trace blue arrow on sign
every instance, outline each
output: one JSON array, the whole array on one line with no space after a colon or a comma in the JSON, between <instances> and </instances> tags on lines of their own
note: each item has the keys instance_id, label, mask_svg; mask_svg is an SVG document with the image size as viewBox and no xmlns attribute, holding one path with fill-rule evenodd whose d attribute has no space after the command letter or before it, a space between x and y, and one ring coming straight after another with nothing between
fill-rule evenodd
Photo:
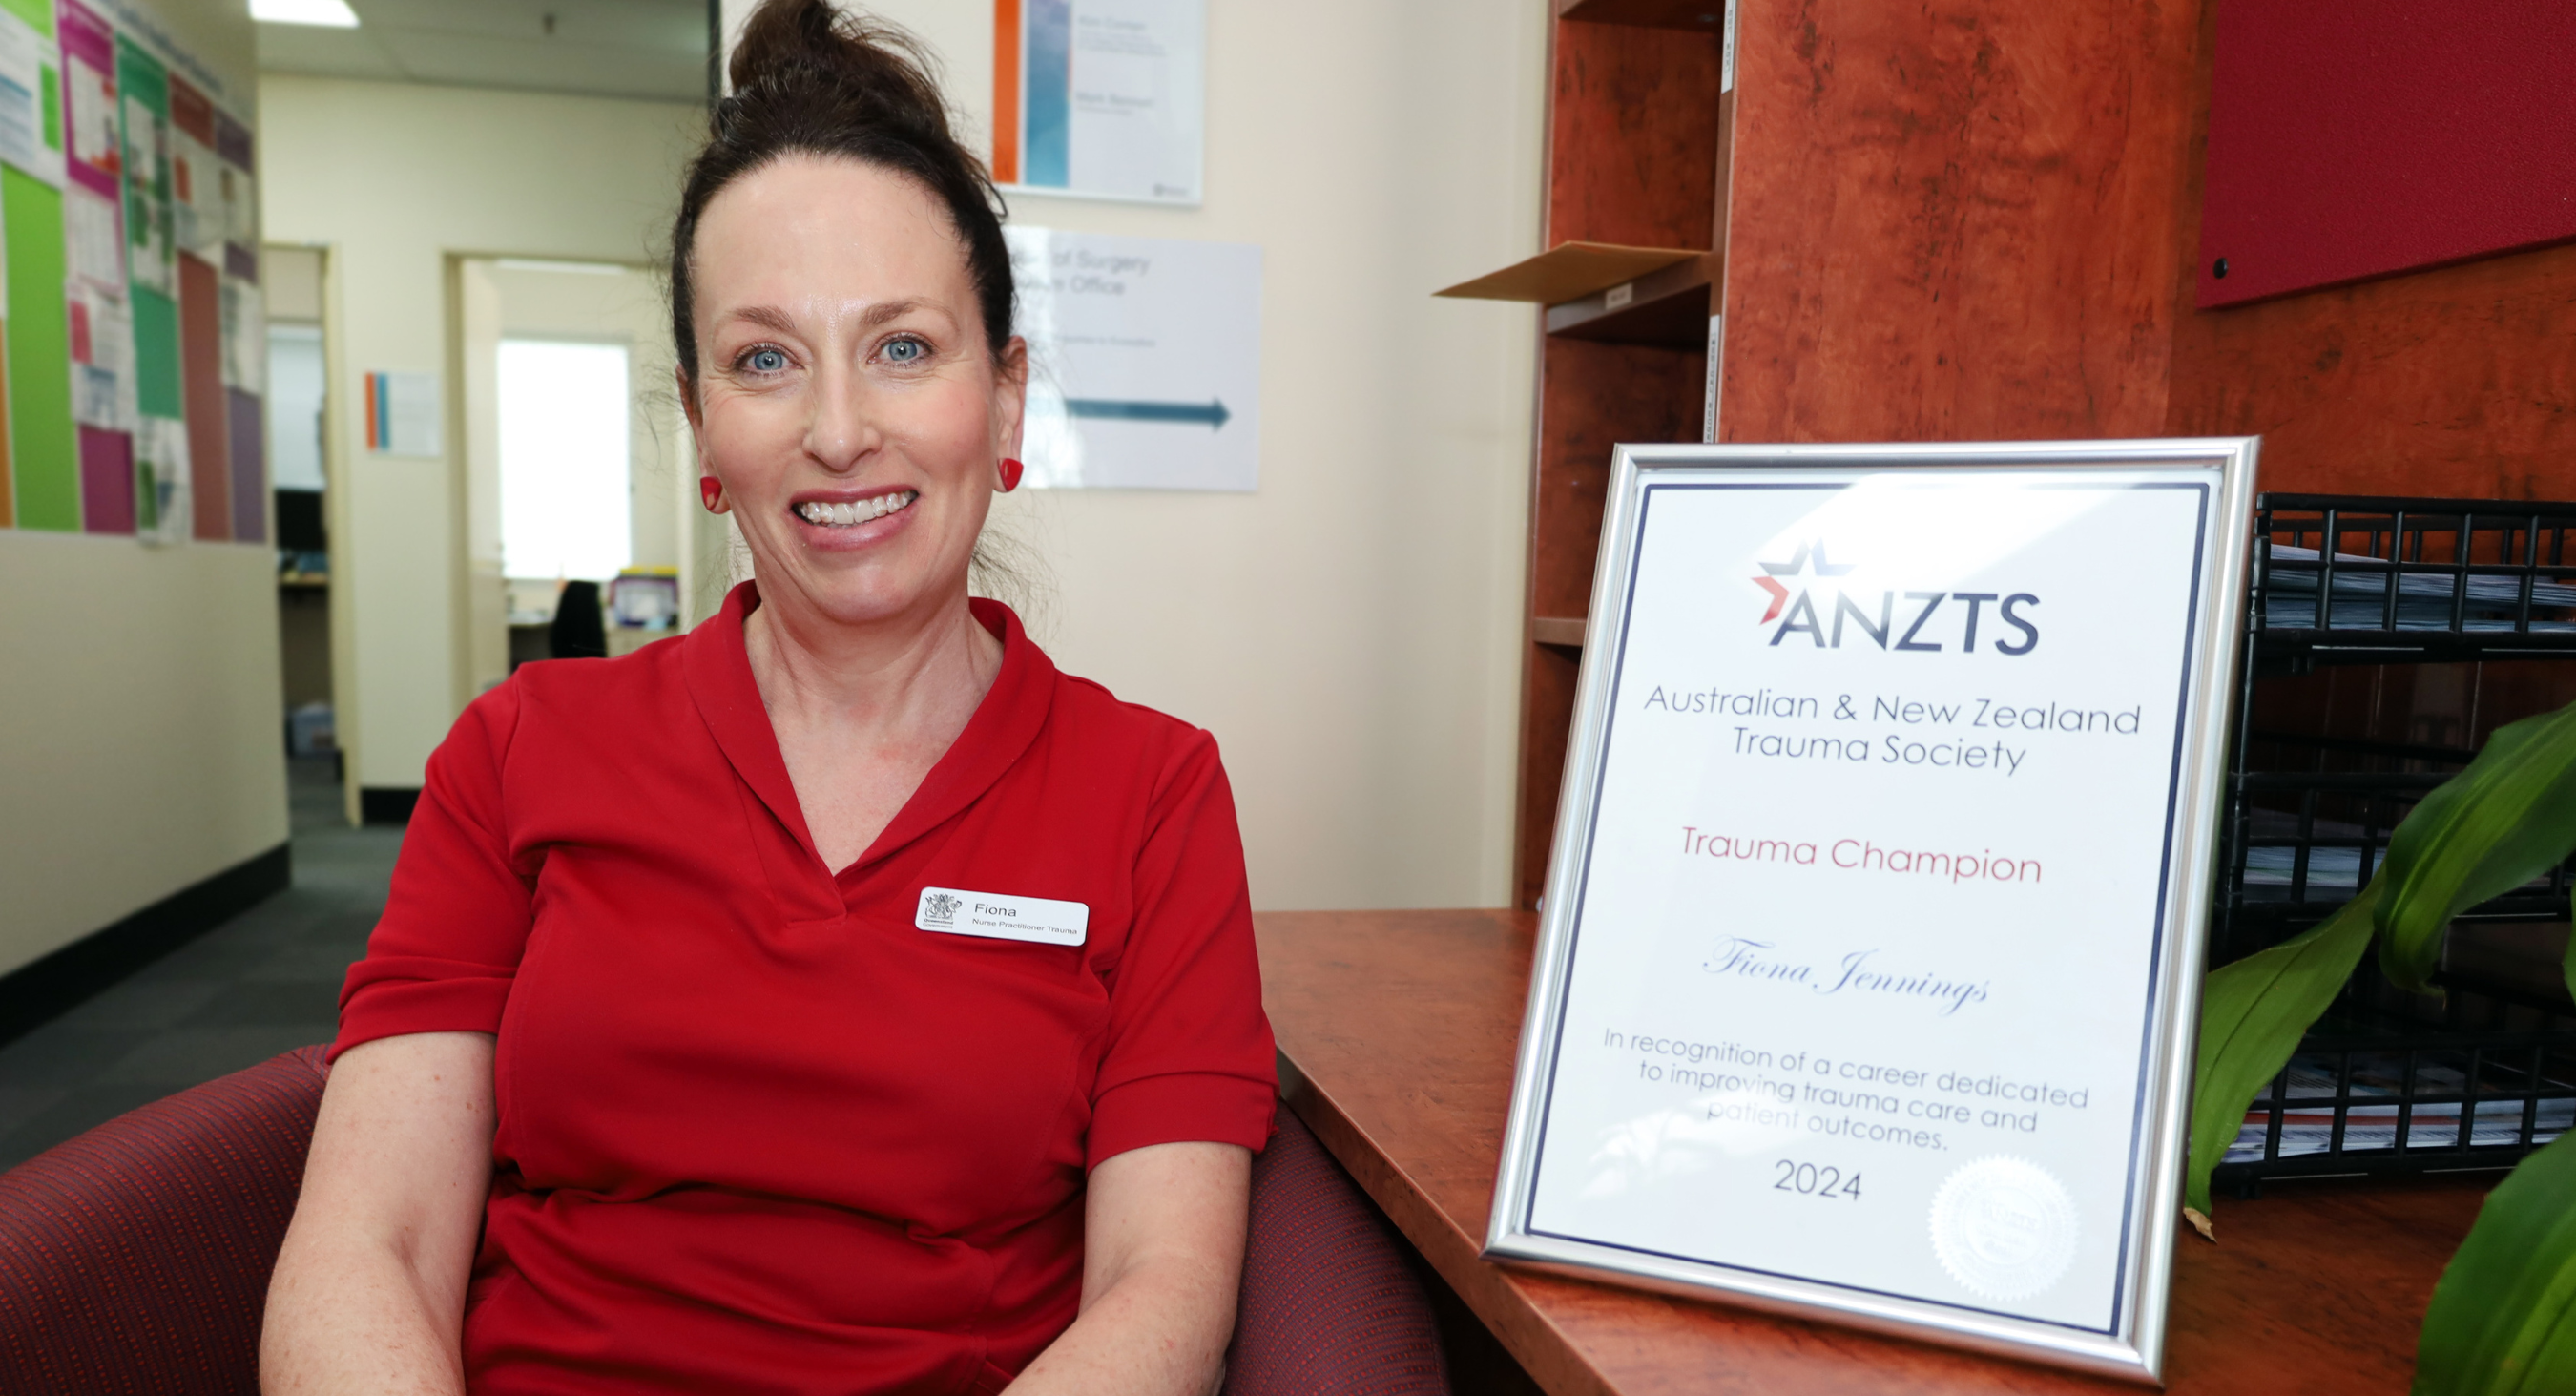
<instances>
[{"instance_id":1,"label":"blue arrow on sign","mask_svg":"<svg viewBox=\"0 0 2576 1396\"><path fill-rule=\"evenodd\" d=\"M1195 424L1204 423L1213 430L1221 428L1232 416L1219 399L1205 404L1091 399L1066 399L1068 415L1078 418L1095 418Z\"/></svg>"}]
</instances>

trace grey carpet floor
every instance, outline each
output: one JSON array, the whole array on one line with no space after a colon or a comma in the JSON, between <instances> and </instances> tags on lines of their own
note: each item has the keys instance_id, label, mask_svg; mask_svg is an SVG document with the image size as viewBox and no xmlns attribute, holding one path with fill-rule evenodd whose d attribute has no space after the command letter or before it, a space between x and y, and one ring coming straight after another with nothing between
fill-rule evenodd
<instances>
[{"instance_id":1,"label":"grey carpet floor","mask_svg":"<svg viewBox=\"0 0 2576 1396\"><path fill-rule=\"evenodd\" d=\"M335 1031L337 995L347 966L363 954L367 935L381 911L401 833L396 829L346 827L329 761L290 761L293 886L0 1049L0 1169L5 1169L132 1108L307 1044L328 1041Z\"/></svg>"}]
</instances>

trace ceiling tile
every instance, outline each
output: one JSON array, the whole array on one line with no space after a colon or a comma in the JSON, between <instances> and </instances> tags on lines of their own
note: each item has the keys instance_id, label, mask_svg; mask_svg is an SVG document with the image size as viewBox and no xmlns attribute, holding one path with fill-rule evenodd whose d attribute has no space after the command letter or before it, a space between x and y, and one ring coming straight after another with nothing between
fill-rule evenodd
<instances>
[{"instance_id":1,"label":"ceiling tile","mask_svg":"<svg viewBox=\"0 0 2576 1396\"><path fill-rule=\"evenodd\" d=\"M368 25L540 42L547 39L688 52L703 56L708 40L707 10L703 0L355 0L355 6ZM556 20L550 37L545 25L548 15Z\"/></svg>"},{"instance_id":2,"label":"ceiling tile","mask_svg":"<svg viewBox=\"0 0 2576 1396\"><path fill-rule=\"evenodd\" d=\"M679 101L702 101L705 96L707 39L706 0L350 0L363 22L357 31L260 24L261 67L273 71Z\"/></svg>"},{"instance_id":3,"label":"ceiling tile","mask_svg":"<svg viewBox=\"0 0 2576 1396\"><path fill-rule=\"evenodd\" d=\"M566 43L527 43L395 29L379 34L379 40L405 75L415 81L679 101L704 100L706 77L700 56Z\"/></svg>"},{"instance_id":4,"label":"ceiling tile","mask_svg":"<svg viewBox=\"0 0 2576 1396\"><path fill-rule=\"evenodd\" d=\"M255 26L260 70L379 80L399 80L405 75L366 30L262 23Z\"/></svg>"}]
</instances>

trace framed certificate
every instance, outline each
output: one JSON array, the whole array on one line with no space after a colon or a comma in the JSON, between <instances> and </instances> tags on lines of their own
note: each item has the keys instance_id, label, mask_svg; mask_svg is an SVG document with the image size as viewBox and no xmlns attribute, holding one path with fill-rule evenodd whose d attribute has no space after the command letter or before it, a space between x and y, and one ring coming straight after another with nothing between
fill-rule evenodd
<instances>
[{"instance_id":1,"label":"framed certificate","mask_svg":"<svg viewBox=\"0 0 2576 1396\"><path fill-rule=\"evenodd\" d=\"M1487 1253L2149 1381L2159 1377L2199 974L2244 584L2256 442L2245 439L1902 446L1627 446L1616 454L1534 973Z\"/></svg>"}]
</instances>

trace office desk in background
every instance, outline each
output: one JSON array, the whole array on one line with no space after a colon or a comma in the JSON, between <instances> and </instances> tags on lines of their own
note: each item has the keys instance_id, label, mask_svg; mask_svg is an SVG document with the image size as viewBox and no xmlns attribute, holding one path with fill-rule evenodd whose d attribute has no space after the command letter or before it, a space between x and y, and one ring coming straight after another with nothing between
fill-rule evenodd
<instances>
[{"instance_id":1,"label":"office desk in background","mask_svg":"<svg viewBox=\"0 0 2576 1396\"><path fill-rule=\"evenodd\" d=\"M1496 1266L1481 1259L1535 937L1535 915L1498 911L1267 913L1256 918L1268 1010L1279 1042L1283 1096L1489 1330L1551 1396L1644 1396L1667 1393L1796 1393L1801 1396L1961 1396L1971 1393L2138 1392L2144 1388L1724 1306ZM2276 1183L2260 1201L2219 1203L2219 1246L2186 1234L2178 1240L2165 1371L2175 1396L2403 1396L2411 1378L2416 1332L2434 1283L2497 1175L2428 1181Z\"/></svg>"}]
</instances>

